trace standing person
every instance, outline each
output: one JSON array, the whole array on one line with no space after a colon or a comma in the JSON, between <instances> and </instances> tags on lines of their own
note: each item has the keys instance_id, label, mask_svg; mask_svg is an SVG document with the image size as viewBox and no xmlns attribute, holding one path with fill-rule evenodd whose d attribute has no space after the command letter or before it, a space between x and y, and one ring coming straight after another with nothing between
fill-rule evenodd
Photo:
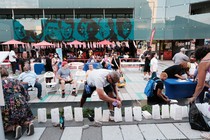
<instances>
[{"instance_id":1,"label":"standing person","mask_svg":"<svg viewBox=\"0 0 210 140\"><path fill-rule=\"evenodd\" d=\"M115 51L113 58L112 56L111 65L112 69L116 71L119 70L120 71L121 70L120 65L120 61L116 52Z\"/></svg>"},{"instance_id":2,"label":"standing person","mask_svg":"<svg viewBox=\"0 0 210 140\"><path fill-rule=\"evenodd\" d=\"M22 128L23 126L27 128L27 135L29 136L34 134L34 126L32 122L33 118L33 115L29 105L28 106L27 99L28 94L27 92L17 80L12 80L7 78L8 76L8 72L7 70L3 68L1 71L2 84L4 97L5 102L5 106L1 107L2 111L2 118L5 132L15 131L15 139L19 139L22 135Z\"/></svg>"},{"instance_id":3,"label":"standing person","mask_svg":"<svg viewBox=\"0 0 210 140\"><path fill-rule=\"evenodd\" d=\"M121 107L121 98L119 97L116 85L120 78L120 76L118 72L104 69L97 69L90 73L87 79L87 84L90 88L91 89L91 93L87 93L85 89L84 91L80 102L80 107L83 107L84 103L85 103L87 98L91 97L92 94L95 89L100 99L107 102L110 110L113 110L113 105L118 106L116 107ZM103 93L105 92L106 94Z\"/></svg>"},{"instance_id":4,"label":"standing person","mask_svg":"<svg viewBox=\"0 0 210 140\"><path fill-rule=\"evenodd\" d=\"M29 66L30 64L30 58L29 60L28 55L26 51L25 50L22 54L22 58L19 59L19 69L20 73L24 72L24 71L23 67L28 64Z\"/></svg>"},{"instance_id":5,"label":"standing person","mask_svg":"<svg viewBox=\"0 0 210 140\"><path fill-rule=\"evenodd\" d=\"M144 74L144 80L148 80L149 78L147 77L149 76L150 78L150 67L151 55L151 51L152 47L150 46L148 46L147 49L148 50L144 52L142 56L144 58L145 58ZM148 74L148 76L146 75Z\"/></svg>"},{"instance_id":6,"label":"standing person","mask_svg":"<svg viewBox=\"0 0 210 140\"><path fill-rule=\"evenodd\" d=\"M15 75L17 63L16 58L17 58L15 53L14 50L11 49L9 55L9 60L11 64L12 68L13 75L14 73Z\"/></svg>"},{"instance_id":7,"label":"standing person","mask_svg":"<svg viewBox=\"0 0 210 140\"><path fill-rule=\"evenodd\" d=\"M210 46L201 46L197 48L195 52L195 56L196 60L199 64L198 63L198 68L197 83L195 91L191 98L189 98L189 102L191 103L195 101L200 95L200 93L201 93L203 89L205 84L205 79L207 71L208 72L210 72ZM203 133L202 132L201 137L206 139L210 139L210 133Z\"/></svg>"},{"instance_id":8,"label":"standing person","mask_svg":"<svg viewBox=\"0 0 210 140\"><path fill-rule=\"evenodd\" d=\"M160 80L155 83L155 87L153 91L153 96L149 97L148 98L148 102L150 103L157 104L161 103L162 104L166 104L170 103L170 99L163 93L164 86L164 82L167 78L167 76L168 78L167 73L163 72L160 74L160 78L156 77L153 79L155 80L159 79Z\"/></svg>"},{"instance_id":9,"label":"standing person","mask_svg":"<svg viewBox=\"0 0 210 140\"><path fill-rule=\"evenodd\" d=\"M52 54L48 54L50 55L46 56L46 60L45 69L46 73L48 71L52 71L53 73L52 65L52 61L51 63L53 56Z\"/></svg>"},{"instance_id":10,"label":"standing person","mask_svg":"<svg viewBox=\"0 0 210 140\"><path fill-rule=\"evenodd\" d=\"M186 49L185 48L181 48L179 53L176 53L172 59L174 61L175 65L178 65L184 61L189 61L189 57L186 55L185 54Z\"/></svg>"},{"instance_id":11,"label":"standing person","mask_svg":"<svg viewBox=\"0 0 210 140\"><path fill-rule=\"evenodd\" d=\"M151 59L152 57L150 64L150 70L152 74L151 79L155 77L157 77L158 66L157 53L156 52L152 52L151 55Z\"/></svg>"},{"instance_id":12,"label":"standing person","mask_svg":"<svg viewBox=\"0 0 210 140\"><path fill-rule=\"evenodd\" d=\"M59 57L57 53L55 53L53 58L50 60L52 60L51 64L52 62L52 68L55 75L56 75L57 72L59 68L58 65L60 61ZM55 79L54 78L54 80L55 80Z\"/></svg>"}]
</instances>

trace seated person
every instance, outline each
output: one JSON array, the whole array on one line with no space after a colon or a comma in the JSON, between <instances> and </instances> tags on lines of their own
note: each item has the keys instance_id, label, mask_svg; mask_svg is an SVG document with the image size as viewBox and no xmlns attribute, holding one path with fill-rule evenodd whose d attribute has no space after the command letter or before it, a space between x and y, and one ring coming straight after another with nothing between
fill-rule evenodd
<instances>
[{"instance_id":1,"label":"seated person","mask_svg":"<svg viewBox=\"0 0 210 140\"><path fill-rule=\"evenodd\" d=\"M76 70L75 76L75 80L80 81L85 81L86 73L83 69L82 71L82 68L79 68L77 72Z\"/></svg>"},{"instance_id":2,"label":"seated person","mask_svg":"<svg viewBox=\"0 0 210 140\"><path fill-rule=\"evenodd\" d=\"M89 70L87 70L86 75L86 81L88 76L94 69L92 64L89 64L88 68L89 66Z\"/></svg>"},{"instance_id":3,"label":"seated person","mask_svg":"<svg viewBox=\"0 0 210 140\"><path fill-rule=\"evenodd\" d=\"M23 69L24 69L24 72L23 72L19 75L18 80L21 81L21 85L22 83L24 87L27 91L29 87L36 87L38 90L37 98L41 100L42 100L42 86L38 81L38 79L36 73L32 71L30 71L30 67L29 65L25 65Z\"/></svg>"},{"instance_id":4,"label":"seated person","mask_svg":"<svg viewBox=\"0 0 210 140\"><path fill-rule=\"evenodd\" d=\"M7 70L3 68L1 71L2 84L4 97L5 104L6 105L1 108L2 110L2 116L3 124L5 132L15 131L15 139L19 139L22 135L22 128L23 126L27 128L27 135L29 136L34 134L34 126L32 122L31 122L33 119L34 118L31 110L27 102L27 98L28 94L27 92L22 86L19 82L18 80L12 80L8 78L8 72Z\"/></svg>"},{"instance_id":5,"label":"seated person","mask_svg":"<svg viewBox=\"0 0 210 140\"><path fill-rule=\"evenodd\" d=\"M193 76L189 74L190 63L186 62L182 62L181 64L177 65L175 65L171 66L164 70L164 72L166 72L168 76L168 78L174 78L178 79L185 80L188 78L182 75L187 74L191 79Z\"/></svg>"},{"instance_id":6,"label":"seated person","mask_svg":"<svg viewBox=\"0 0 210 140\"><path fill-rule=\"evenodd\" d=\"M160 79L160 81L157 81L155 84L155 89L153 91L153 95L152 97L148 97L148 102L154 104L166 104L170 103L170 98L169 100L167 96L163 94L164 85L163 81L164 82L165 79L166 81L167 77L168 77L166 72L163 72L160 74L160 78L157 77L153 79L155 80Z\"/></svg>"},{"instance_id":7,"label":"seated person","mask_svg":"<svg viewBox=\"0 0 210 140\"><path fill-rule=\"evenodd\" d=\"M58 70L57 75L57 76L59 80L59 82L61 85L62 94L62 98L65 98L65 84L68 83L72 84L75 83L73 80L70 69L69 70L69 66L67 62L68 61L63 61L62 63L62 67ZM75 87L77 86L73 85L72 95L76 96L76 89Z\"/></svg>"},{"instance_id":8,"label":"seated person","mask_svg":"<svg viewBox=\"0 0 210 140\"><path fill-rule=\"evenodd\" d=\"M108 69L108 63L106 61L102 61L102 63L101 64L103 69Z\"/></svg>"},{"instance_id":9,"label":"seated person","mask_svg":"<svg viewBox=\"0 0 210 140\"><path fill-rule=\"evenodd\" d=\"M88 63L96 63L98 61L96 60L94 55L91 55L87 62Z\"/></svg>"}]
</instances>

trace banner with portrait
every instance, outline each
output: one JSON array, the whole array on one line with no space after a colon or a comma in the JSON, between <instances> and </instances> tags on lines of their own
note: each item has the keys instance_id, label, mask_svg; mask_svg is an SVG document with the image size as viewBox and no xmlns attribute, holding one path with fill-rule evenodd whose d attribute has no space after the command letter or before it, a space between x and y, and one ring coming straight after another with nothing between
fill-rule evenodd
<instances>
[{"instance_id":1,"label":"banner with portrait","mask_svg":"<svg viewBox=\"0 0 210 140\"><path fill-rule=\"evenodd\" d=\"M38 42L44 40L50 42L59 42L61 41L70 42L74 40L87 41L94 41L109 40L116 41L129 40L133 40L134 38L134 20L129 18L110 19L98 18L95 18L91 19L78 19L58 20L54 20L42 19L40 22L41 32L39 31L36 32L36 29L31 30L27 28L20 22L16 20L13 20L14 32L14 39L26 42Z\"/></svg>"}]
</instances>

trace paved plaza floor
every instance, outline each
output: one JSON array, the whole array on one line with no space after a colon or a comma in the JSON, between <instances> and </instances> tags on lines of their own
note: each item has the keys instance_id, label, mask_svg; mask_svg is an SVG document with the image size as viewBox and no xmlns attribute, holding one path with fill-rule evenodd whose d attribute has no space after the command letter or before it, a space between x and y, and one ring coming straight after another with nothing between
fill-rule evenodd
<instances>
[{"instance_id":1,"label":"paved plaza floor","mask_svg":"<svg viewBox=\"0 0 210 140\"><path fill-rule=\"evenodd\" d=\"M35 134L29 137L24 133L20 140L80 140L135 140L176 139L192 139L196 140L201 139L200 137L201 131L196 131L191 129L187 117L180 121L176 121L172 119L159 119L161 120L147 119L143 118L143 120L139 122L134 121L132 122L127 122L123 121L119 123L113 122L102 123L102 126L98 127L95 127L92 122L85 118L83 122L67 121L65 123L65 128L66 129L62 130L58 127L54 127L49 119L46 123L37 123L37 116L34 121L35 129ZM123 68L123 72L126 80L126 84L125 88L119 88L120 95L123 101L123 107L132 106L132 102L135 100L138 100L142 102L147 100L145 95L143 92L147 81L143 80L143 73L139 67L131 65ZM37 108L47 108L49 112L49 110L56 107L61 108L67 106L78 107L82 92L78 90L78 96L74 96L67 94L65 98L61 98L59 91L53 93L47 94L45 92L45 88L43 75L39 75L41 84L43 85L43 100L39 101L36 97L36 93L30 92L31 96L30 105L36 117ZM98 98L97 93L89 99L87 104L85 104L85 107L96 107L105 106L106 104ZM158 75L166 68L174 64L172 61L159 61L159 66ZM6 139L13 139L12 133L6 134ZM76 70L72 70L73 74Z\"/></svg>"}]
</instances>

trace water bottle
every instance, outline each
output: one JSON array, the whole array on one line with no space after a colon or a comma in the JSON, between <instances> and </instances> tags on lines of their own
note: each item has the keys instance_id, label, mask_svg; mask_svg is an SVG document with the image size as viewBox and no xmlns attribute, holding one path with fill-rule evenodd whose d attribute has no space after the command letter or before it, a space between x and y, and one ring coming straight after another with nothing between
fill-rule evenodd
<instances>
[{"instance_id":1,"label":"water bottle","mask_svg":"<svg viewBox=\"0 0 210 140\"><path fill-rule=\"evenodd\" d=\"M64 116L62 114L60 117L60 129L64 130Z\"/></svg>"}]
</instances>

